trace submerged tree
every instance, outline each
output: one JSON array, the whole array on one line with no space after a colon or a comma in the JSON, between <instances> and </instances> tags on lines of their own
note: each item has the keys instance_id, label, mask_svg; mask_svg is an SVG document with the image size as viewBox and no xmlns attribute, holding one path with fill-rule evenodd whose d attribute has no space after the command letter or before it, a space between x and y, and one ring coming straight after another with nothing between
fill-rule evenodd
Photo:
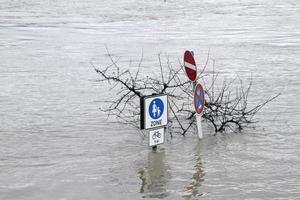
<instances>
[{"instance_id":1,"label":"submerged tree","mask_svg":"<svg viewBox=\"0 0 300 200\"><path fill-rule=\"evenodd\" d=\"M115 99L103 101L107 106L101 109L110 116L118 117L118 121L134 126L139 129L140 121L140 98L145 95L158 94L168 94L169 110L168 129L171 134L177 132L184 135L191 130L196 130L196 125L195 112L192 106L193 98L193 83L184 77L183 67L179 60L178 67L174 67L167 58L166 65L162 65L160 53L158 56L160 75L156 77L151 74L152 76L144 76L141 72L143 60L143 55L133 72L128 69L122 69L119 65L119 59L110 54L107 49L107 54L112 64L104 67L98 67L91 63L95 70L100 76L99 82L106 82L112 87L109 89L118 91ZM223 81L222 86L217 88L218 73L214 71L215 63L214 59L212 65L213 69L211 74L204 72L210 60L208 55L205 65L198 75L196 80L200 80L204 87L205 91L205 106L202 118L213 128L215 133L219 132L240 130L255 122L253 118L256 113L265 105L279 96L280 93L263 101L251 107L248 104L248 99L252 84L252 78L245 87L243 82L238 76L230 81ZM129 62L130 67L133 62ZM205 83L210 81L210 85Z\"/></svg>"}]
</instances>

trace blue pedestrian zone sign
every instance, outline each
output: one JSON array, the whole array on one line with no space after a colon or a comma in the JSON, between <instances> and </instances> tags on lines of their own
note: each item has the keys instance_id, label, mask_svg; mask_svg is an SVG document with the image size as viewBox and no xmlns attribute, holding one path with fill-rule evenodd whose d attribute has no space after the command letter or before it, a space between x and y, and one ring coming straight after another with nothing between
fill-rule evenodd
<instances>
[{"instance_id":1,"label":"blue pedestrian zone sign","mask_svg":"<svg viewBox=\"0 0 300 200\"><path fill-rule=\"evenodd\" d=\"M158 119L163 115L164 109L164 105L163 101L159 98L157 98L153 99L150 103L150 105L148 109L149 114L152 119Z\"/></svg>"},{"instance_id":2,"label":"blue pedestrian zone sign","mask_svg":"<svg viewBox=\"0 0 300 200\"><path fill-rule=\"evenodd\" d=\"M141 98L141 129L150 129L159 127L166 126L168 121L168 99L167 95L163 94L161 95L156 95L146 96Z\"/></svg>"}]
</instances>

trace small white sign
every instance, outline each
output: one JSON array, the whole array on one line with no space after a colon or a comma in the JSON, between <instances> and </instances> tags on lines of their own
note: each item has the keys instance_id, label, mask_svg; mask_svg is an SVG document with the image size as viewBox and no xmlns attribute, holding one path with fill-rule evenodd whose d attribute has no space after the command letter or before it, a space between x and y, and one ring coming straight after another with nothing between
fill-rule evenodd
<instances>
[{"instance_id":1,"label":"small white sign","mask_svg":"<svg viewBox=\"0 0 300 200\"><path fill-rule=\"evenodd\" d=\"M147 129L159 127L166 126L168 122L168 99L167 95L156 95L154 96L147 97L145 98L144 109L145 129Z\"/></svg>"},{"instance_id":2,"label":"small white sign","mask_svg":"<svg viewBox=\"0 0 300 200\"><path fill-rule=\"evenodd\" d=\"M149 131L149 146L153 146L161 144L165 143L164 142L164 128L162 128L158 129Z\"/></svg>"}]
</instances>

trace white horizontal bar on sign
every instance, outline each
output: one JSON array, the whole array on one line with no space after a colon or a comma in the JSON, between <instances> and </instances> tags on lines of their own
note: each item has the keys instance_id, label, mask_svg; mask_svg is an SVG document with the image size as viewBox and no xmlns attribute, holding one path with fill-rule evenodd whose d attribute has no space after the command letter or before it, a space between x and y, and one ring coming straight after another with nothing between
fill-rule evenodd
<instances>
[{"instance_id":1,"label":"white horizontal bar on sign","mask_svg":"<svg viewBox=\"0 0 300 200\"><path fill-rule=\"evenodd\" d=\"M186 63L185 61L184 66L193 70L196 71L196 66L187 62Z\"/></svg>"}]
</instances>

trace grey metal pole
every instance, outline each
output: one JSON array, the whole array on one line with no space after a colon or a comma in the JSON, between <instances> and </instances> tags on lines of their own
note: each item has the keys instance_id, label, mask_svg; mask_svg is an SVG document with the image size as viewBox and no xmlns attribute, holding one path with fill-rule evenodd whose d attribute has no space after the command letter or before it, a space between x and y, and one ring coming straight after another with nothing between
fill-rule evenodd
<instances>
[{"instance_id":1,"label":"grey metal pole","mask_svg":"<svg viewBox=\"0 0 300 200\"><path fill-rule=\"evenodd\" d=\"M157 151L157 145L153 146L152 147L152 151Z\"/></svg>"}]
</instances>

